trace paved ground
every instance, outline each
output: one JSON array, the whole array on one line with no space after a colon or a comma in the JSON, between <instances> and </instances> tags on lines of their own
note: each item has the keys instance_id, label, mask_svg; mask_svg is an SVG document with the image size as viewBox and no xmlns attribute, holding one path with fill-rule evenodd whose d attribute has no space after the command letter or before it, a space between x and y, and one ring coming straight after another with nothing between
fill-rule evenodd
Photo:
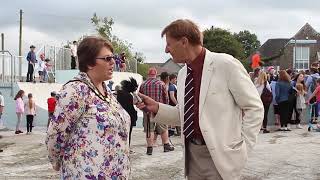
<instances>
[{"instance_id":1,"label":"paved ground","mask_svg":"<svg viewBox=\"0 0 320 180\"><path fill-rule=\"evenodd\" d=\"M242 179L251 180L320 180L320 133L316 132L308 133L306 128L301 130L295 129L291 132L275 132L268 134L260 134L258 143L250 157L248 164L243 173ZM0 141L0 148L5 150L0 155L0 179L29 179L58 179L57 173L52 170L50 165L47 160L46 148L44 144L44 133L39 130L32 135L27 136L23 135L14 136L12 132L0 132L4 136ZM182 154L182 149L179 137L173 137L172 140L176 149L174 152L164 153L161 145L155 147L153 156L144 155L146 150L144 136L141 129L135 129L133 133L133 143L132 147L135 152L131 157L132 167L132 175L131 179L136 180L154 179L155 180L166 180L168 179L179 180L183 179ZM159 138L158 143L161 143Z\"/></svg>"}]
</instances>

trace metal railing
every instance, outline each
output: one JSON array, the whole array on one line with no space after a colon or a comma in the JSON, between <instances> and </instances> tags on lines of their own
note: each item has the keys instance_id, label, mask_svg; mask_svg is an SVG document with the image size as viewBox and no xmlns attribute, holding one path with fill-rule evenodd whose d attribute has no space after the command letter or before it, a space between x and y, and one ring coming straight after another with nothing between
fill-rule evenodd
<instances>
[{"instance_id":1,"label":"metal railing","mask_svg":"<svg viewBox=\"0 0 320 180\"><path fill-rule=\"evenodd\" d=\"M0 87L5 88L11 88L11 96L13 96L13 83L18 81L22 81L22 70L23 72L22 63L22 57L20 56L14 56L8 51L0 51Z\"/></svg>"}]
</instances>

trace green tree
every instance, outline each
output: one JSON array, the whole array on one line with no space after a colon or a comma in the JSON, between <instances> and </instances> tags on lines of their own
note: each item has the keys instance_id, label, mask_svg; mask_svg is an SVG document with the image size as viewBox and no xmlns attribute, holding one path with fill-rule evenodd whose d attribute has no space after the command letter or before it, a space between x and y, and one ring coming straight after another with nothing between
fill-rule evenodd
<instances>
[{"instance_id":1,"label":"green tree","mask_svg":"<svg viewBox=\"0 0 320 180\"><path fill-rule=\"evenodd\" d=\"M147 77L148 72L149 68L149 65L143 63L139 63L137 64L138 72L139 74L143 76L144 79L148 78Z\"/></svg>"},{"instance_id":2,"label":"green tree","mask_svg":"<svg viewBox=\"0 0 320 180\"><path fill-rule=\"evenodd\" d=\"M245 58L247 58L257 50L261 46L260 42L255 34L250 33L248 30L243 30L245 31L241 31L238 33L234 33L234 37L241 43L244 49Z\"/></svg>"},{"instance_id":3,"label":"green tree","mask_svg":"<svg viewBox=\"0 0 320 180\"><path fill-rule=\"evenodd\" d=\"M94 25L97 32L100 36L105 38L109 40L113 46L115 55L116 54L121 54L123 51L126 55L128 61L129 59L129 61L134 59L134 54L135 54L132 49L132 44L119 38L115 35L113 34L112 29L113 24L114 26L114 21L112 18L106 17L102 18L98 17L96 13L95 12L93 16L91 19L91 23Z\"/></svg>"},{"instance_id":4,"label":"green tree","mask_svg":"<svg viewBox=\"0 0 320 180\"><path fill-rule=\"evenodd\" d=\"M218 28L216 28L212 26L210 29L206 29L203 33L204 37L203 41L204 47L211 51L221 53L226 53L231 55L240 60L244 58L244 51L242 45L236 39L230 31L224 29Z\"/></svg>"}]
</instances>

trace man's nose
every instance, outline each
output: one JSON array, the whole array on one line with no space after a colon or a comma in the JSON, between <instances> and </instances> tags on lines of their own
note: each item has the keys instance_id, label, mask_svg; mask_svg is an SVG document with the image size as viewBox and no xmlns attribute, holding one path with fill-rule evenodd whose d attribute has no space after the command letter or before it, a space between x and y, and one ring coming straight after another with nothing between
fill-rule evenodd
<instances>
[{"instance_id":1,"label":"man's nose","mask_svg":"<svg viewBox=\"0 0 320 180\"><path fill-rule=\"evenodd\" d=\"M165 52L165 53L169 53L170 51L168 47L166 45Z\"/></svg>"}]
</instances>

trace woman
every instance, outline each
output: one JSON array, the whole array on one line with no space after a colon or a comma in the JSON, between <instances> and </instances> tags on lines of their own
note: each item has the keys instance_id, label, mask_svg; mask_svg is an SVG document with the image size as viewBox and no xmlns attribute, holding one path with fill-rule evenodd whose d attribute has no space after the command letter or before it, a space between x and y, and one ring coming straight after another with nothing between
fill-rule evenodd
<instances>
[{"instance_id":1,"label":"woman","mask_svg":"<svg viewBox=\"0 0 320 180\"><path fill-rule=\"evenodd\" d=\"M27 121L27 134L30 134L32 131L34 117L36 114L36 108L35 103L33 99L33 97L31 93L29 93L28 96L28 101L25 102L26 119Z\"/></svg>"},{"instance_id":2,"label":"woman","mask_svg":"<svg viewBox=\"0 0 320 180\"><path fill-rule=\"evenodd\" d=\"M302 129L301 125L300 124L302 115L301 117L301 113L303 112L297 110L296 105L297 107L297 96L295 97L293 101L289 106L289 119L291 119L291 116L294 110L296 117L294 124L296 124L296 128L301 129ZM306 91L307 89L304 80L304 74L305 73L301 72L297 74L291 83L292 87L294 87L296 90L296 87L301 85L303 87L303 91Z\"/></svg>"},{"instance_id":3,"label":"woman","mask_svg":"<svg viewBox=\"0 0 320 180\"><path fill-rule=\"evenodd\" d=\"M261 72L258 77L257 81L256 81L255 85L258 91L260 96L262 95L264 88L268 88L266 89L272 94L271 88L269 83L268 80L267 74L265 72ZM263 129L263 133L268 133L271 132L267 130L268 117L268 113L269 107L271 102L264 102L262 98L262 100L264 108L264 113L263 126L262 131Z\"/></svg>"},{"instance_id":4,"label":"woman","mask_svg":"<svg viewBox=\"0 0 320 180\"><path fill-rule=\"evenodd\" d=\"M279 79L275 87L276 94L276 98L275 99L279 107L280 116L280 120L281 128L278 130L281 131L291 131L287 126L289 119L289 94L292 89L290 82L290 77L286 71L285 70L281 70L279 73Z\"/></svg>"},{"instance_id":5,"label":"woman","mask_svg":"<svg viewBox=\"0 0 320 180\"><path fill-rule=\"evenodd\" d=\"M15 134L17 134L24 133L20 130L21 124L21 119L24 112L24 104L23 100L24 92L23 90L19 90L14 99L16 103L16 107L17 121Z\"/></svg>"},{"instance_id":6,"label":"woman","mask_svg":"<svg viewBox=\"0 0 320 180\"><path fill-rule=\"evenodd\" d=\"M104 82L112 78L114 63L113 48L110 42L102 38L94 37L87 37L79 44L77 52L80 72L75 78L64 85L58 94L57 103L54 115L49 125L46 142L48 147L49 155L49 159L52 164L54 169L61 172L61 179L128 179L130 170L129 165L129 144L128 140L130 125L130 117L127 112L123 109Z\"/></svg>"},{"instance_id":7,"label":"woman","mask_svg":"<svg viewBox=\"0 0 320 180\"><path fill-rule=\"evenodd\" d=\"M129 146L131 143L131 135L133 126L136 126L137 116L137 112L134 108L133 104L134 104L133 100L133 96L130 94L136 91L138 87L138 85L135 79L134 78L130 78L130 80L123 80L121 83L121 89L117 91L117 99L118 101L122 106L129 114L131 119L131 123L129 135Z\"/></svg>"}]
</instances>

